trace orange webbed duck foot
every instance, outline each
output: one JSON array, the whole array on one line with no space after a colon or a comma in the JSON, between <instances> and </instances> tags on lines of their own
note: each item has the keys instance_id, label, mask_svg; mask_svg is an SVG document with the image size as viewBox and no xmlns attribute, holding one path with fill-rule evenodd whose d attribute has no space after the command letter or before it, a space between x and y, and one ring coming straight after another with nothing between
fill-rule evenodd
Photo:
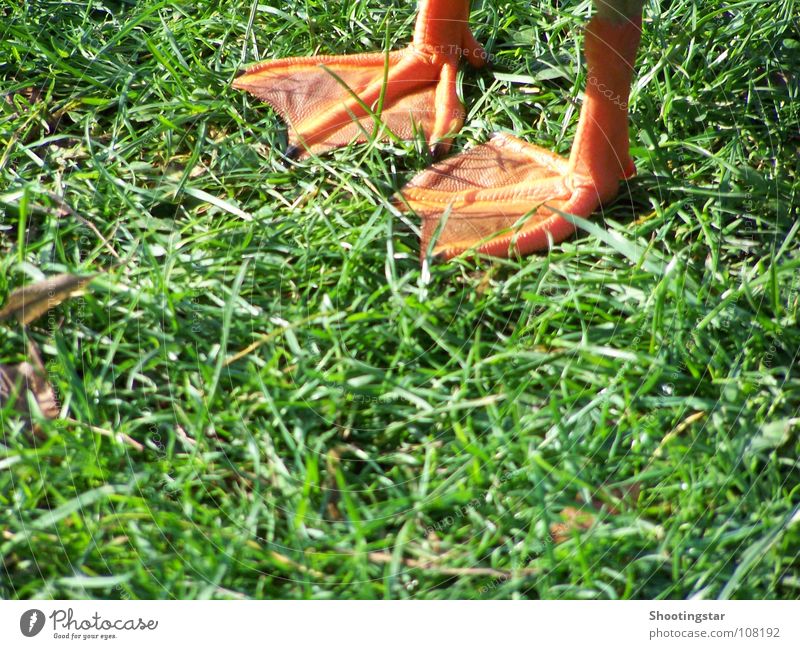
<instances>
[{"instance_id":1,"label":"orange webbed duck foot","mask_svg":"<svg viewBox=\"0 0 800 649\"><path fill-rule=\"evenodd\" d=\"M573 235L575 228L563 213L588 217L602 204L616 197L621 180L631 177L636 171L629 154L627 105L641 30L641 13L633 18L596 16L586 28L587 89L575 140L569 160L507 134L495 135L490 141L435 165L413 179L400 193L397 202L399 208L417 213L422 219L421 257L426 256L437 233L432 249L433 254L448 259L468 251L499 257L523 255L542 250Z\"/></svg>"},{"instance_id":2,"label":"orange webbed duck foot","mask_svg":"<svg viewBox=\"0 0 800 649\"><path fill-rule=\"evenodd\" d=\"M462 128L465 112L456 90L457 69L462 56L475 66L482 66L488 58L469 30L469 0L421 0L413 42L403 50L359 55L292 58L261 63L251 68L233 82L235 88L247 91L270 104L289 124L289 157L302 158L355 142L367 142L377 131L376 117L400 139L412 139L419 132L423 133L434 155L442 155L449 150L450 138Z\"/></svg>"}]
</instances>

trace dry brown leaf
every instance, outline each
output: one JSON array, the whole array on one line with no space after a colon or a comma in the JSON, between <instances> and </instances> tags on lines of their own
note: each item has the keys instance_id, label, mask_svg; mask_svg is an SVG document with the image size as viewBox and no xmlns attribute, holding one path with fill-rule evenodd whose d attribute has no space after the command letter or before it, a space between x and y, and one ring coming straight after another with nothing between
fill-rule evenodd
<instances>
[{"instance_id":1,"label":"dry brown leaf","mask_svg":"<svg viewBox=\"0 0 800 649\"><path fill-rule=\"evenodd\" d=\"M605 510L612 515L620 515L622 508L632 507L638 499L642 488L642 484L637 482L620 488L608 488L605 493L607 498L594 497L590 501L580 495L577 500L581 507L565 507L560 514L564 522L550 524L551 541L556 544L564 543L572 537L573 533L579 533L589 530L595 522L597 518L596 514L601 510ZM608 500L612 500L613 504L609 504Z\"/></svg>"},{"instance_id":2,"label":"dry brown leaf","mask_svg":"<svg viewBox=\"0 0 800 649\"><path fill-rule=\"evenodd\" d=\"M69 274L60 274L32 284L27 285L12 292L0 313L0 322L15 316L22 325L27 324L37 319L66 300L77 294L93 279L94 275L81 277Z\"/></svg>"},{"instance_id":3,"label":"dry brown leaf","mask_svg":"<svg viewBox=\"0 0 800 649\"><path fill-rule=\"evenodd\" d=\"M16 92L9 93L5 95L6 104L7 103L12 106L15 105L14 100L15 96L23 97L30 106L41 101L43 94L42 89L30 86L30 87L23 88Z\"/></svg>"},{"instance_id":4,"label":"dry brown leaf","mask_svg":"<svg viewBox=\"0 0 800 649\"><path fill-rule=\"evenodd\" d=\"M49 419L55 419L59 413L59 407L54 390L45 377L41 369L29 363L25 362L15 366L0 365L0 406L5 406L13 400L13 408L30 419L30 412L26 395L28 390L32 393L43 415Z\"/></svg>"},{"instance_id":5,"label":"dry brown leaf","mask_svg":"<svg viewBox=\"0 0 800 649\"><path fill-rule=\"evenodd\" d=\"M585 531L591 528L595 521L595 517L592 513L571 507L567 507L560 513L564 523L555 523L550 525L550 532L552 541L556 544L564 543L571 538L573 533Z\"/></svg>"}]
</instances>

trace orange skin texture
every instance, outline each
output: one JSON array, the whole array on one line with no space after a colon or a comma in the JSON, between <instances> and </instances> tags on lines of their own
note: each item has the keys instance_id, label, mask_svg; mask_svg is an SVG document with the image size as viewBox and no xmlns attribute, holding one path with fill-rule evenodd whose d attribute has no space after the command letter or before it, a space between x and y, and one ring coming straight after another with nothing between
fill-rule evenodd
<instances>
[{"instance_id":1,"label":"orange skin texture","mask_svg":"<svg viewBox=\"0 0 800 649\"><path fill-rule=\"evenodd\" d=\"M499 133L487 143L435 165L413 179L400 193L397 207L418 213L422 219L421 257L426 257L432 240L440 230L432 249L434 255L451 258L468 251L499 257L517 256L545 250L572 235L576 229L561 213L587 217L618 194L620 181L635 175L635 167L629 155L628 122L628 98L641 31L641 17L615 23L595 16L586 28L587 89L576 136L570 157L566 159L509 135Z\"/></svg>"},{"instance_id":2,"label":"orange skin texture","mask_svg":"<svg viewBox=\"0 0 800 649\"><path fill-rule=\"evenodd\" d=\"M519 256L545 250L574 234L575 227L562 213L586 217L618 194L620 182L636 174L629 152L628 127L628 100L641 33L641 14L634 17L611 20L596 15L586 27L587 88L575 140L568 160L508 134L497 134L487 143L436 164L413 179L394 200L397 208L418 214L422 220L421 258L431 253L448 259L468 252L500 257ZM402 139L412 139L421 129L437 157L450 149L451 137L463 127L465 111L456 91L456 72L462 57L478 68L484 65L488 56L469 30L469 0L421 0L413 42L406 48L388 53L282 59L259 64L246 71L233 85L270 103L290 126L289 157L304 157L356 142L366 142L386 128Z\"/></svg>"},{"instance_id":3,"label":"orange skin texture","mask_svg":"<svg viewBox=\"0 0 800 649\"><path fill-rule=\"evenodd\" d=\"M378 121L402 139L412 139L421 129L437 156L449 151L452 136L460 130L464 121L465 109L457 94L456 73L462 56L477 67L485 65L486 54L469 29L469 0L423 0L420 5L413 42L407 47L395 52L342 56L326 56L282 59L255 65L234 81L233 87L249 92L270 104L288 122L290 129L290 151L299 158L356 142L367 142L373 134L380 134Z\"/></svg>"}]
</instances>

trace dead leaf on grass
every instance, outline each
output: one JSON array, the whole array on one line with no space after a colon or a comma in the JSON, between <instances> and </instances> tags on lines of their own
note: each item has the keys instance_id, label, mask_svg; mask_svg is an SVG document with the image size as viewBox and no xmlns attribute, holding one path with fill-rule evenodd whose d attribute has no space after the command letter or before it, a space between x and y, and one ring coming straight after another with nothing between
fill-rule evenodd
<instances>
[{"instance_id":1,"label":"dead leaf on grass","mask_svg":"<svg viewBox=\"0 0 800 649\"><path fill-rule=\"evenodd\" d=\"M556 544L560 544L566 542L572 537L573 533L586 531L591 528L595 521L595 516L590 512L572 507L568 507L561 511L561 516L564 521L563 523L554 523L550 525L550 532L552 541Z\"/></svg>"},{"instance_id":2,"label":"dead leaf on grass","mask_svg":"<svg viewBox=\"0 0 800 649\"><path fill-rule=\"evenodd\" d=\"M565 507L560 514L563 522L550 524L551 539L556 545L567 541L576 533L588 531L594 524L597 519L596 513L603 509L613 516L621 514L621 509L634 506L639 497L642 487L641 483L633 483L620 488L612 488L605 491L606 498L594 497L589 503L582 497L578 499L583 504L579 507Z\"/></svg>"},{"instance_id":3,"label":"dead leaf on grass","mask_svg":"<svg viewBox=\"0 0 800 649\"><path fill-rule=\"evenodd\" d=\"M0 406L4 406L13 401L13 408L31 420L31 414L27 398L27 391L31 392L43 415L49 419L55 419L59 413L59 407L54 390L47 380L42 370L27 362L15 366L7 365L0 365Z\"/></svg>"},{"instance_id":4,"label":"dead leaf on grass","mask_svg":"<svg viewBox=\"0 0 800 649\"><path fill-rule=\"evenodd\" d=\"M81 292L94 276L85 276L81 277L70 274L60 274L15 290L10 295L5 305L0 311L0 321L6 320L15 316L22 325L29 324L66 300Z\"/></svg>"}]
</instances>

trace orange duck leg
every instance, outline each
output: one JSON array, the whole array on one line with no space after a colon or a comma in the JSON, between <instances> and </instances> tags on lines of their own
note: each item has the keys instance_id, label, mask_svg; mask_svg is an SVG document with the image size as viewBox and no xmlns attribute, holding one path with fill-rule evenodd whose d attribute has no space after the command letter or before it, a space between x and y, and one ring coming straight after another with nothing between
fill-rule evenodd
<instances>
[{"instance_id":1,"label":"orange duck leg","mask_svg":"<svg viewBox=\"0 0 800 649\"><path fill-rule=\"evenodd\" d=\"M465 111L456 91L456 72L462 56L475 66L484 65L487 56L468 28L470 0L421 0L413 42L404 49L387 53L283 59L255 65L234 81L234 87L249 92L270 104L287 122L290 128L288 156L298 158L321 153L350 143L367 141L376 130L375 118L379 118L400 139L410 139L421 129L436 156L446 153L450 145L450 137L459 131L463 124Z\"/></svg>"},{"instance_id":2,"label":"orange duck leg","mask_svg":"<svg viewBox=\"0 0 800 649\"><path fill-rule=\"evenodd\" d=\"M628 99L641 32L641 0L598 0L599 13L587 24L585 47L588 70L586 91L576 137L568 160L510 135L498 134L486 143L435 165L413 179L400 193L397 206L417 213L422 219L421 256L425 256L438 230L439 235L432 247L433 254L451 258L467 251L502 257L542 251L572 235L576 229L561 213L586 217L618 193L620 181L635 175L635 167L629 155L628 122Z\"/></svg>"}]
</instances>

